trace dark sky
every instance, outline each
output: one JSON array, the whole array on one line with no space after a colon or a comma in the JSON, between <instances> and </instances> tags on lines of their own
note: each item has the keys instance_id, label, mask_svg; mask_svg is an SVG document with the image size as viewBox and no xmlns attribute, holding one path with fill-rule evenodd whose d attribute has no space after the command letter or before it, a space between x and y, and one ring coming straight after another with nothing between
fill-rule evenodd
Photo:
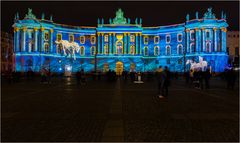
<instances>
[{"instance_id":1,"label":"dark sky","mask_svg":"<svg viewBox=\"0 0 240 143\"><path fill-rule=\"evenodd\" d=\"M206 12L208 7L212 7L214 12L218 18L220 18L222 9L227 13L227 21L229 25L228 30L239 30L239 2L235 1L231 2L223 1L216 2L218 1L211 2L207 1L201 2L186 2L171 1L165 2L161 1L147 2L85 2L80 2L75 1L71 2L59 2L55 1L41 2L1 2L1 27L3 31L12 31L11 27L13 23L14 15L18 10L21 20L22 20L27 12L27 8L32 8L34 14L39 18L41 18L41 13L44 12L45 14L45 19L49 19L50 14L54 15L53 16L53 21L57 23L73 25L78 26L97 26L97 18L104 18L104 21L108 23L110 18L114 18L116 10L121 7L124 12L124 16L131 18L131 22L134 22L136 17L142 18L143 22L143 26L157 26L166 25L185 22L186 13L190 13L190 19L195 18L195 12L198 11L199 13L199 17L203 16L204 12Z\"/></svg>"}]
</instances>

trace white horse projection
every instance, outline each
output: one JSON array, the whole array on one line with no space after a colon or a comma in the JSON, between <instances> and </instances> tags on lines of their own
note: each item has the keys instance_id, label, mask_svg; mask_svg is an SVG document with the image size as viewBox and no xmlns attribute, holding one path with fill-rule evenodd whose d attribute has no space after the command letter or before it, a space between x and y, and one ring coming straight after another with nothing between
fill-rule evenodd
<instances>
[{"instance_id":1,"label":"white horse projection","mask_svg":"<svg viewBox=\"0 0 240 143\"><path fill-rule=\"evenodd\" d=\"M201 69L203 72L205 68L206 69L208 65L207 61L203 61L203 59L200 55L199 57L199 63L195 63L197 62L191 60L187 60L186 65L189 64L190 64L190 69L197 70Z\"/></svg>"},{"instance_id":2,"label":"white horse projection","mask_svg":"<svg viewBox=\"0 0 240 143\"><path fill-rule=\"evenodd\" d=\"M55 41L55 43L59 46L61 44L63 49L64 55L67 56L72 55L74 59L75 61L76 59L75 53L78 53L80 50L80 45L79 47L78 43L74 42L70 42L66 40L62 40L58 41Z\"/></svg>"}]
</instances>

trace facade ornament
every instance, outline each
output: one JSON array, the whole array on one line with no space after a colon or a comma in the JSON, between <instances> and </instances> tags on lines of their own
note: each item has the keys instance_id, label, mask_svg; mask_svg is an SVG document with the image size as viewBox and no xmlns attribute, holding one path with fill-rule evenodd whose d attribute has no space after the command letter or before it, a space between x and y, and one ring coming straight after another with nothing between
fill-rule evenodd
<instances>
[{"instance_id":1,"label":"facade ornament","mask_svg":"<svg viewBox=\"0 0 240 143\"><path fill-rule=\"evenodd\" d=\"M122 10L120 9L118 9L117 13L116 11L116 16L113 20L113 24L126 24L127 22L126 18L123 16L124 14Z\"/></svg>"},{"instance_id":2,"label":"facade ornament","mask_svg":"<svg viewBox=\"0 0 240 143\"><path fill-rule=\"evenodd\" d=\"M215 19L216 18L214 13L212 12L212 8L211 7L207 9L209 10L204 14L204 19Z\"/></svg>"},{"instance_id":3,"label":"facade ornament","mask_svg":"<svg viewBox=\"0 0 240 143\"><path fill-rule=\"evenodd\" d=\"M138 18L135 19L135 24L138 24Z\"/></svg>"},{"instance_id":4,"label":"facade ornament","mask_svg":"<svg viewBox=\"0 0 240 143\"><path fill-rule=\"evenodd\" d=\"M221 19L224 19L224 14L222 10L221 13Z\"/></svg>"},{"instance_id":5,"label":"facade ornament","mask_svg":"<svg viewBox=\"0 0 240 143\"><path fill-rule=\"evenodd\" d=\"M142 18L141 17L139 23L141 26L142 22Z\"/></svg>"},{"instance_id":6,"label":"facade ornament","mask_svg":"<svg viewBox=\"0 0 240 143\"><path fill-rule=\"evenodd\" d=\"M52 29L50 29L50 32L53 33L55 31Z\"/></svg>"},{"instance_id":7,"label":"facade ornament","mask_svg":"<svg viewBox=\"0 0 240 143\"><path fill-rule=\"evenodd\" d=\"M40 19L44 20L45 16L44 12L43 14L42 12L42 18Z\"/></svg>"},{"instance_id":8,"label":"facade ornament","mask_svg":"<svg viewBox=\"0 0 240 143\"><path fill-rule=\"evenodd\" d=\"M109 24L112 24L112 19L110 17L109 22Z\"/></svg>"},{"instance_id":9,"label":"facade ornament","mask_svg":"<svg viewBox=\"0 0 240 143\"><path fill-rule=\"evenodd\" d=\"M38 29L38 27L34 27L34 28L35 33Z\"/></svg>"},{"instance_id":10,"label":"facade ornament","mask_svg":"<svg viewBox=\"0 0 240 143\"><path fill-rule=\"evenodd\" d=\"M50 21L53 21L53 17L54 16L50 15Z\"/></svg>"},{"instance_id":11,"label":"facade ornament","mask_svg":"<svg viewBox=\"0 0 240 143\"><path fill-rule=\"evenodd\" d=\"M130 18L128 18L128 24L130 24Z\"/></svg>"},{"instance_id":12,"label":"facade ornament","mask_svg":"<svg viewBox=\"0 0 240 143\"><path fill-rule=\"evenodd\" d=\"M187 14L186 17L186 21L189 21L189 14Z\"/></svg>"},{"instance_id":13,"label":"facade ornament","mask_svg":"<svg viewBox=\"0 0 240 143\"><path fill-rule=\"evenodd\" d=\"M104 19L102 17L102 24L104 24Z\"/></svg>"},{"instance_id":14,"label":"facade ornament","mask_svg":"<svg viewBox=\"0 0 240 143\"><path fill-rule=\"evenodd\" d=\"M199 19L198 14L198 10L195 15L196 15L196 19Z\"/></svg>"},{"instance_id":15,"label":"facade ornament","mask_svg":"<svg viewBox=\"0 0 240 143\"><path fill-rule=\"evenodd\" d=\"M32 9L28 8L28 12L25 16L25 18L34 19L36 19L36 16L32 13Z\"/></svg>"},{"instance_id":16,"label":"facade ornament","mask_svg":"<svg viewBox=\"0 0 240 143\"><path fill-rule=\"evenodd\" d=\"M226 14L226 12L223 17L225 20L227 19Z\"/></svg>"},{"instance_id":17,"label":"facade ornament","mask_svg":"<svg viewBox=\"0 0 240 143\"><path fill-rule=\"evenodd\" d=\"M98 17L97 23L100 24L100 19Z\"/></svg>"}]
</instances>

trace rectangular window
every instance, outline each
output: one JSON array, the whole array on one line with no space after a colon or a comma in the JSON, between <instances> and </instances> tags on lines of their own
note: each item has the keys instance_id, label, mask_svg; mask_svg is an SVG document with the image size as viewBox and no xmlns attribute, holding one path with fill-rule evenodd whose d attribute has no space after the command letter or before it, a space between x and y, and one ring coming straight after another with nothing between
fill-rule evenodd
<instances>
[{"instance_id":1,"label":"rectangular window","mask_svg":"<svg viewBox=\"0 0 240 143\"><path fill-rule=\"evenodd\" d=\"M69 40L70 42L74 42L74 35L69 35Z\"/></svg>"},{"instance_id":2,"label":"rectangular window","mask_svg":"<svg viewBox=\"0 0 240 143\"><path fill-rule=\"evenodd\" d=\"M167 61L167 64L170 64L170 59L167 59L166 63Z\"/></svg>"},{"instance_id":3,"label":"rectangular window","mask_svg":"<svg viewBox=\"0 0 240 143\"><path fill-rule=\"evenodd\" d=\"M239 47L236 47L235 50L235 56L239 56Z\"/></svg>"},{"instance_id":4,"label":"rectangular window","mask_svg":"<svg viewBox=\"0 0 240 143\"><path fill-rule=\"evenodd\" d=\"M135 37L136 36L132 35L130 37L130 42L135 42Z\"/></svg>"},{"instance_id":5,"label":"rectangular window","mask_svg":"<svg viewBox=\"0 0 240 143\"><path fill-rule=\"evenodd\" d=\"M63 40L62 39L62 35L61 34L57 34L57 41Z\"/></svg>"},{"instance_id":6,"label":"rectangular window","mask_svg":"<svg viewBox=\"0 0 240 143\"><path fill-rule=\"evenodd\" d=\"M108 35L105 35L104 38L104 42L108 42Z\"/></svg>"},{"instance_id":7,"label":"rectangular window","mask_svg":"<svg viewBox=\"0 0 240 143\"><path fill-rule=\"evenodd\" d=\"M210 38L210 32L208 30L206 33L206 38Z\"/></svg>"}]
</instances>

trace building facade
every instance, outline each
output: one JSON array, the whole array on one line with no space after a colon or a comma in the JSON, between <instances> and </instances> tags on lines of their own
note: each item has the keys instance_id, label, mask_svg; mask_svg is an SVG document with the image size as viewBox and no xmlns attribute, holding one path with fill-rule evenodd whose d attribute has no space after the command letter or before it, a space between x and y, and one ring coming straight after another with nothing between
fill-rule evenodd
<instances>
[{"instance_id":1,"label":"building facade","mask_svg":"<svg viewBox=\"0 0 240 143\"><path fill-rule=\"evenodd\" d=\"M15 63L14 65L15 61L14 63L15 58L13 52L14 51L13 48L13 35L9 33L5 32L2 31L1 34L1 73L4 74L7 72L12 72L15 68Z\"/></svg>"},{"instance_id":2,"label":"building facade","mask_svg":"<svg viewBox=\"0 0 240 143\"><path fill-rule=\"evenodd\" d=\"M227 52L229 56L229 64L233 65L234 66L238 66L239 64L239 53L240 55L239 46L239 31L228 31L227 34Z\"/></svg>"},{"instance_id":3,"label":"building facade","mask_svg":"<svg viewBox=\"0 0 240 143\"><path fill-rule=\"evenodd\" d=\"M88 72L96 70L105 71L110 69L120 73L124 70L128 71L132 70L139 71L154 71L160 66L168 66L171 71L175 71L182 72L189 69L189 65L185 65L186 60L190 59L199 63L199 55L206 61L213 71L222 72L227 64L228 55L226 49L226 33L228 25L226 21L226 16L223 12L220 19L216 18L210 7L201 19L196 11L195 18L190 20L189 15L186 16L186 22L184 23L165 26L153 27L143 27L141 18L136 18L133 23L130 18L125 18L122 10L120 8L116 13L116 17L108 19L108 23L102 19L98 19L96 27L80 27L54 23L51 15L50 20L45 19L43 14L41 19L37 19L30 8L24 19L20 20L18 14L15 16L15 22L13 26L14 30L14 49L16 57L16 71L26 71L30 69L34 71L41 71L42 68L50 68L52 72L68 71L75 72L81 69L81 68Z\"/></svg>"}]
</instances>

